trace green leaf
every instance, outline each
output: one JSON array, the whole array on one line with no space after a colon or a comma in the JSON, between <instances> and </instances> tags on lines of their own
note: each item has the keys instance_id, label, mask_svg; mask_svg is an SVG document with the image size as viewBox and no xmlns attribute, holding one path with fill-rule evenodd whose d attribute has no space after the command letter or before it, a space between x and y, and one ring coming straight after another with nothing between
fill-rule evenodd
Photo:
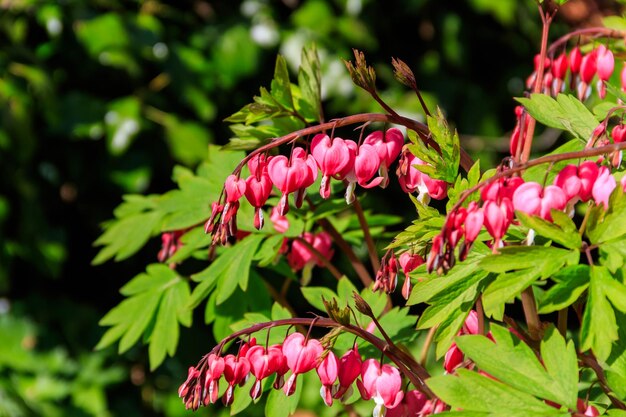
<instances>
[{"instance_id":1,"label":"green leaf","mask_svg":"<svg viewBox=\"0 0 626 417\"><path fill-rule=\"evenodd\" d=\"M576 409L578 373L576 353L572 341L566 348L564 339L555 331L547 331L541 346L542 354L548 349L556 350L548 353L544 359L545 369L539 361L530 347L515 337L508 329L492 324L490 329L496 343L482 335L461 336L456 339L458 347L475 362L480 369L490 374L500 381L522 392L555 402ZM561 375L554 375L555 372L565 372Z\"/></svg>"},{"instance_id":2,"label":"green leaf","mask_svg":"<svg viewBox=\"0 0 626 417\"><path fill-rule=\"evenodd\" d=\"M211 243L211 236L205 233L203 226L199 226L186 232L180 237L180 241L182 244L171 257L167 259L167 263L180 263L190 257L195 252L200 249L207 248Z\"/></svg>"},{"instance_id":3,"label":"green leaf","mask_svg":"<svg viewBox=\"0 0 626 417\"><path fill-rule=\"evenodd\" d=\"M540 348L541 356L543 360L543 364L551 378L557 383L560 391L560 396L568 402L563 404L572 407L577 402L578 386L578 367L576 349L572 340L567 342L552 325L545 333Z\"/></svg>"},{"instance_id":4,"label":"green leaf","mask_svg":"<svg viewBox=\"0 0 626 417\"><path fill-rule=\"evenodd\" d=\"M504 303L514 298L539 279L544 279L556 273L565 266L577 264L580 256L578 251L552 247L526 246L513 246L499 249L501 253L484 257L478 265L488 271L501 274L486 289L483 296L483 303L486 314L501 321Z\"/></svg>"},{"instance_id":5,"label":"green leaf","mask_svg":"<svg viewBox=\"0 0 626 417\"><path fill-rule=\"evenodd\" d=\"M524 226L534 230L538 234L559 244L571 249L580 249L582 241L578 231L569 217L563 212L556 210L552 210L555 214L560 222L568 229L566 230L556 224L549 222L537 216L532 216L520 211L515 212L516 216Z\"/></svg>"},{"instance_id":6,"label":"green leaf","mask_svg":"<svg viewBox=\"0 0 626 417\"><path fill-rule=\"evenodd\" d=\"M195 281L200 281L200 283L193 291L189 302L191 308L195 308L210 293L215 285L217 294L216 304L221 304L228 299L238 286L244 291L247 287L252 261L258 248L265 236L262 234L252 234L238 242L234 246L224 249L209 267L199 273L192 276Z\"/></svg>"},{"instance_id":7,"label":"green leaf","mask_svg":"<svg viewBox=\"0 0 626 417\"><path fill-rule=\"evenodd\" d=\"M587 304L583 316L583 321L581 327L581 345L580 350L585 351L591 349L596 356L601 361L605 361L611 352L612 343L618 339L618 329L615 314L612 307L607 299L609 288L608 283L613 280L612 276L606 267L602 266L592 266L590 269L590 280Z\"/></svg>"},{"instance_id":8,"label":"green leaf","mask_svg":"<svg viewBox=\"0 0 626 417\"><path fill-rule=\"evenodd\" d=\"M237 284L244 292L247 289L252 261L258 247L264 238L261 234L253 234L244 239L236 245L233 248L230 252L230 263L222 273L221 278L218 282L217 287L218 295L216 301L218 305L227 300Z\"/></svg>"},{"instance_id":9,"label":"green leaf","mask_svg":"<svg viewBox=\"0 0 626 417\"><path fill-rule=\"evenodd\" d=\"M476 272L476 262L482 258L482 255L479 255L475 252L471 252L467 260L457 265L446 275L441 277L430 274L419 275L418 270L414 271L411 276L419 279L413 288L406 304L413 305L425 302L429 302L432 298L442 293L447 292L447 288L455 285L459 282L465 280Z\"/></svg>"},{"instance_id":10,"label":"green leaf","mask_svg":"<svg viewBox=\"0 0 626 417\"><path fill-rule=\"evenodd\" d=\"M617 186L611 195L609 201L609 207L606 211L600 206L595 210L599 217L592 219L595 221L589 221L585 232L592 244L600 244L622 238L626 233L626 222L623 221L626 215L626 197L621 187Z\"/></svg>"},{"instance_id":11,"label":"green leaf","mask_svg":"<svg viewBox=\"0 0 626 417\"><path fill-rule=\"evenodd\" d=\"M297 107L300 114L309 122L318 122L321 110L321 72L319 60L316 48L313 44L312 46L303 48L301 56L301 63L298 75L298 83L301 96L297 101Z\"/></svg>"},{"instance_id":12,"label":"green leaf","mask_svg":"<svg viewBox=\"0 0 626 417\"><path fill-rule=\"evenodd\" d=\"M416 156L430 165L415 165L415 167L432 178L443 180L449 183L453 183L457 177L460 159L460 145L458 133L450 129L441 110L438 107L436 116L427 116L427 123L434 141L438 143L441 149L441 155L434 149L428 146L420 139L415 131L408 129L407 134L412 143L407 148Z\"/></svg>"},{"instance_id":13,"label":"green leaf","mask_svg":"<svg viewBox=\"0 0 626 417\"><path fill-rule=\"evenodd\" d=\"M494 254L483 258L479 263L479 267L491 272L500 273L518 269L534 268L539 270L541 278L546 278L557 270L564 264L578 264L579 254L575 251L553 247L531 246L512 246L499 249L501 254Z\"/></svg>"},{"instance_id":14,"label":"green leaf","mask_svg":"<svg viewBox=\"0 0 626 417\"><path fill-rule=\"evenodd\" d=\"M162 290L178 282L179 278L177 274L165 264L152 264L147 266L146 273L142 273L138 275L126 284L120 289L122 295L129 296L152 290Z\"/></svg>"},{"instance_id":15,"label":"green leaf","mask_svg":"<svg viewBox=\"0 0 626 417\"><path fill-rule=\"evenodd\" d=\"M539 300L539 308L538 312L541 314L546 314L563 309L573 304L587 288L589 284L589 265L573 265L565 268L552 277L557 283L546 292Z\"/></svg>"},{"instance_id":16,"label":"green leaf","mask_svg":"<svg viewBox=\"0 0 626 417\"><path fill-rule=\"evenodd\" d=\"M602 18L602 25L607 28L621 31L622 30L626 30L626 20L624 17L620 16L608 16Z\"/></svg>"},{"instance_id":17,"label":"green leaf","mask_svg":"<svg viewBox=\"0 0 626 417\"><path fill-rule=\"evenodd\" d=\"M275 417L287 417L294 413L296 409L302 393L302 381L298 381L301 383L296 383L296 391L290 396L286 396L283 390L279 390L271 389L267 397L267 401L265 407L265 415ZM302 377L298 378L302 380Z\"/></svg>"},{"instance_id":18,"label":"green leaf","mask_svg":"<svg viewBox=\"0 0 626 417\"><path fill-rule=\"evenodd\" d=\"M458 369L458 376L448 375L431 377L426 382L436 395L454 408L459 408L463 410L460 415L481 415L479 414L462 414L475 412L490 416L534 417L557 416L568 416L569 413L560 411L527 393L516 389L487 377L465 369ZM454 411L451 415L458 414Z\"/></svg>"},{"instance_id":19,"label":"green leaf","mask_svg":"<svg viewBox=\"0 0 626 417\"><path fill-rule=\"evenodd\" d=\"M326 300L326 301L330 301L334 298L338 300L339 299L336 293L330 289L325 287L301 287L301 292L304 297L312 306L321 311L324 312L326 311L323 303L322 298Z\"/></svg>"},{"instance_id":20,"label":"green leaf","mask_svg":"<svg viewBox=\"0 0 626 417\"><path fill-rule=\"evenodd\" d=\"M93 244L97 246L104 246L99 252L92 262L93 265L99 265L112 258L116 261L120 261L129 257L138 251L148 240L152 235L163 216L163 213L158 211L149 212L136 214L109 222L106 226L106 230Z\"/></svg>"},{"instance_id":21,"label":"green leaf","mask_svg":"<svg viewBox=\"0 0 626 417\"><path fill-rule=\"evenodd\" d=\"M178 342L179 324L190 326L192 318L191 311L187 308L190 291L188 283L184 280L173 270L162 264L153 264L148 266L145 273L140 274L124 286L121 292L128 297L106 314L100 321L100 325L107 326L113 326L102 337L96 348L100 349L110 345L119 339L119 350L121 354L131 347L143 336L143 341L149 341L149 353L151 370L157 368L168 353L171 356L175 354Z\"/></svg>"},{"instance_id":22,"label":"green leaf","mask_svg":"<svg viewBox=\"0 0 626 417\"><path fill-rule=\"evenodd\" d=\"M189 288L188 283L179 279L177 283L169 288L164 294L157 313L155 326L151 336L149 349L150 369L154 370L161 364L167 354L173 356L176 352L179 336L179 328L178 324L181 314L180 308L187 305L189 294ZM186 318L187 314L182 312L185 322L190 324L191 318L189 313L189 319Z\"/></svg>"},{"instance_id":23,"label":"green leaf","mask_svg":"<svg viewBox=\"0 0 626 417\"><path fill-rule=\"evenodd\" d=\"M576 137L585 141L591 136L593 131L598 126L598 121L582 102L570 95L559 94L556 99L544 94L531 94L530 98L516 98L527 110L531 116L544 125L568 131Z\"/></svg>"},{"instance_id":24,"label":"green leaf","mask_svg":"<svg viewBox=\"0 0 626 417\"><path fill-rule=\"evenodd\" d=\"M291 87L287 65L285 58L279 54L276 60L274 77L271 83L271 95L285 108L289 110L294 110L294 106L291 91Z\"/></svg>"},{"instance_id":25,"label":"green leaf","mask_svg":"<svg viewBox=\"0 0 626 417\"><path fill-rule=\"evenodd\" d=\"M485 313L488 317L492 317L497 320L502 320L503 308L504 303L511 300L518 295L533 283L540 277L540 271L530 268L508 273L502 273L488 286L483 295L483 304Z\"/></svg>"}]
</instances>

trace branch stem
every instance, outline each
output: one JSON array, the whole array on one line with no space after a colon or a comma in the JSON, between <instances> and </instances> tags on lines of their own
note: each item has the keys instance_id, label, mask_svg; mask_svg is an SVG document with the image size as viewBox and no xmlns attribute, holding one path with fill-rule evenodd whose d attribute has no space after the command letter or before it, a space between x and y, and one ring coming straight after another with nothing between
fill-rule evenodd
<instances>
[{"instance_id":1,"label":"branch stem","mask_svg":"<svg viewBox=\"0 0 626 417\"><path fill-rule=\"evenodd\" d=\"M359 198L355 198L353 204L354 209L359 221L360 226L363 231L365 241L367 246L371 264L374 272L378 271L380 268L380 261L377 252L375 244L371 235L369 226L366 219L361 205L358 199Z\"/></svg>"},{"instance_id":2,"label":"branch stem","mask_svg":"<svg viewBox=\"0 0 626 417\"><path fill-rule=\"evenodd\" d=\"M416 388L432 399L437 398L424 382L430 375L426 369L418 363L409 355L394 345L392 345L361 328L350 324L340 324L331 319L327 318L316 317L314 318L295 318L279 320L256 324L236 332L226 337L198 362L198 368L204 365L207 359L210 354L220 354L227 343L240 337L251 334L266 329L283 326L312 326L330 328L339 328L353 334L370 343L390 359L411 382Z\"/></svg>"},{"instance_id":3,"label":"branch stem","mask_svg":"<svg viewBox=\"0 0 626 417\"><path fill-rule=\"evenodd\" d=\"M524 290L521 294L522 304L525 318L528 328L528 332L531 338L536 341L541 339L541 323L538 315L535 298L532 289L532 285Z\"/></svg>"},{"instance_id":4,"label":"branch stem","mask_svg":"<svg viewBox=\"0 0 626 417\"><path fill-rule=\"evenodd\" d=\"M359 278L364 286L367 287L371 285L373 281L369 273L363 264L356 255L349 244L345 240L341 234L337 230L327 219L319 219L318 222L323 229L328 233L329 233L334 242L338 245L342 252L347 256Z\"/></svg>"}]
</instances>

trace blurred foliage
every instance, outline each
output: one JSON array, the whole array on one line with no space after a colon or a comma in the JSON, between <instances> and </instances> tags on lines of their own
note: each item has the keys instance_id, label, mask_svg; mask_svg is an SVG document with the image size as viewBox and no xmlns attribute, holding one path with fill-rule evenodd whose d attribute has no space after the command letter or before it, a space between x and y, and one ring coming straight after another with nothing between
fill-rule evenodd
<instances>
[{"instance_id":1,"label":"blurred foliage","mask_svg":"<svg viewBox=\"0 0 626 417\"><path fill-rule=\"evenodd\" d=\"M303 45L315 42L321 58L322 96L326 112L335 116L380 109L353 85L340 59L350 59L352 47L367 51L368 59L376 67L383 97L403 115L424 119L415 96L394 81L389 58L397 56L411 66L430 106L439 105L461 134L461 144L484 158L507 143L506 132L513 126L512 96L520 95L540 34L533 2L473 0L451 4L430 0L379 2L371 0L248 0L243 2L80 0L66 1L0 0L0 415L98 415L185 415L174 392L186 370L213 342L203 335L202 319L191 329L181 328L178 355L150 374L146 349L135 346L119 357L112 348L94 353L93 348L104 332L96 323L120 298L117 290L155 260L159 245L148 230L136 247L126 248L126 255L137 254L122 263L91 267L99 224L109 218L124 193L163 193L178 184L182 188L159 197L124 202L140 216L168 216L167 205L176 205L177 193L196 192L203 184L185 184L186 168L178 168L170 179L174 164L197 170L199 177L210 174L208 144L225 144L231 134L221 120L239 110L273 76L275 54L282 53L291 71L296 71ZM175 224L198 221L168 218ZM124 226L115 229L123 238Z\"/></svg>"}]
</instances>

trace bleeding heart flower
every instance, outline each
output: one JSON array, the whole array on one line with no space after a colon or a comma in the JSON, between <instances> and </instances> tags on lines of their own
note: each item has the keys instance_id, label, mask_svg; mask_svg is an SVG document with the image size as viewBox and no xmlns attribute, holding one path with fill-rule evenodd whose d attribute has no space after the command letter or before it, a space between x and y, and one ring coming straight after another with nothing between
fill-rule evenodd
<instances>
[{"instance_id":1,"label":"bleeding heart flower","mask_svg":"<svg viewBox=\"0 0 626 417\"><path fill-rule=\"evenodd\" d=\"M332 351L328 351L328 353L324 359L320 362L316 369L318 375L322 384L320 394L326 405L331 406L333 402L332 387L336 380L337 380L339 364L336 357Z\"/></svg>"},{"instance_id":2,"label":"bleeding heart flower","mask_svg":"<svg viewBox=\"0 0 626 417\"><path fill-rule=\"evenodd\" d=\"M296 271L303 269L307 264L323 266L324 262L320 259L302 242L298 240L294 240L291 251L287 257L287 261L293 270ZM315 235L311 233L305 232L302 236L303 239L310 244L326 259L331 259L334 254L332 247L332 238L325 232L321 232Z\"/></svg>"},{"instance_id":3,"label":"bleeding heart flower","mask_svg":"<svg viewBox=\"0 0 626 417\"><path fill-rule=\"evenodd\" d=\"M596 417L600 415L598 411L594 406L586 404L583 400L579 399L577 401L577 411L587 416L594 417Z\"/></svg>"},{"instance_id":4,"label":"bleeding heart flower","mask_svg":"<svg viewBox=\"0 0 626 417\"><path fill-rule=\"evenodd\" d=\"M541 59L541 54L536 54L534 58L534 70L532 74L527 78L526 82L526 86L529 90L533 89L535 84L540 67ZM544 69L543 67L544 72L550 68L551 60L545 57L544 62Z\"/></svg>"},{"instance_id":5,"label":"bleeding heart flower","mask_svg":"<svg viewBox=\"0 0 626 417\"><path fill-rule=\"evenodd\" d=\"M606 86L605 82L609 80L614 70L614 57L612 52L604 45L600 45L597 49L597 65L598 83L597 85L599 97L602 99L606 97Z\"/></svg>"},{"instance_id":6,"label":"bleeding heart flower","mask_svg":"<svg viewBox=\"0 0 626 417\"><path fill-rule=\"evenodd\" d=\"M489 234L493 237L497 244L499 243L506 232L513 219L514 212L513 205L508 198L504 198L499 203L493 200L486 201L482 207L484 216L484 224Z\"/></svg>"},{"instance_id":7,"label":"bleeding heart flower","mask_svg":"<svg viewBox=\"0 0 626 417\"><path fill-rule=\"evenodd\" d=\"M585 99L590 95L590 90L589 85L597 71L597 49L594 50L582 57L580 69L580 81L578 85L578 97L581 101Z\"/></svg>"},{"instance_id":8,"label":"bleeding heart flower","mask_svg":"<svg viewBox=\"0 0 626 417\"><path fill-rule=\"evenodd\" d=\"M421 265L425 263L425 261L419 254L415 254L410 252L405 252L400 255L399 260L400 265L405 275L409 275L412 271Z\"/></svg>"},{"instance_id":9,"label":"bleeding heart flower","mask_svg":"<svg viewBox=\"0 0 626 417\"><path fill-rule=\"evenodd\" d=\"M246 190L246 181L237 177L238 176L230 174L227 178L224 185L226 194L226 203L232 203L238 201L245 192Z\"/></svg>"},{"instance_id":10,"label":"bleeding heart flower","mask_svg":"<svg viewBox=\"0 0 626 417\"><path fill-rule=\"evenodd\" d=\"M326 199L330 197L330 178L339 174L345 169L354 163L354 157L345 141L340 138L331 139L327 134L316 134L311 143L311 153L315 160L323 175L320 187L320 195Z\"/></svg>"},{"instance_id":11,"label":"bleeding heart flower","mask_svg":"<svg viewBox=\"0 0 626 417\"><path fill-rule=\"evenodd\" d=\"M266 351L265 347L258 345L253 346L247 351L246 356L250 364L250 371L256 379L250 391L250 396L255 400L260 397L262 390L262 380L275 373L281 365L283 353L279 346L271 346Z\"/></svg>"},{"instance_id":12,"label":"bleeding heart flower","mask_svg":"<svg viewBox=\"0 0 626 417\"><path fill-rule=\"evenodd\" d=\"M508 178L504 177L490 183L484 187L481 192L481 199L484 201L492 200L497 202L506 198L512 201L516 189L525 182L521 177L512 177Z\"/></svg>"},{"instance_id":13,"label":"bleeding heart flower","mask_svg":"<svg viewBox=\"0 0 626 417\"><path fill-rule=\"evenodd\" d=\"M298 192L303 197L303 190L314 182L317 176L317 166L311 154L307 156L305 151L301 148L295 148L292 153L291 161L283 155L273 157L268 164L268 174L273 184L283 193L279 205L279 214L283 215L288 212L288 204L287 199L289 193ZM298 206L298 196L296 196L296 206Z\"/></svg>"},{"instance_id":14,"label":"bleeding heart flower","mask_svg":"<svg viewBox=\"0 0 626 417\"><path fill-rule=\"evenodd\" d=\"M259 231L263 226L264 222L263 213L261 208L266 202L272 190L272 183L269 176L265 171L265 173L258 175L253 174L246 179L246 187L245 194L246 198L255 209L254 225Z\"/></svg>"},{"instance_id":15,"label":"bleeding heart flower","mask_svg":"<svg viewBox=\"0 0 626 417\"><path fill-rule=\"evenodd\" d=\"M228 384L228 387L222 398L224 405L229 406L234 402L234 389L235 385L242 385L246 382L250 369L250 361L244 356L237 357L231 354L224 357L224 378Z\"/></svg>"},{"instance_id":16,"label":"bleeding heart flower","mask_svg":"<svg viewBox=\"0 0 626 417\"><path fill-rule=\"evenodd\" d=\"M402 156L397 173L401 187L405 192L410 193L417 191L419 192L418 199L428 202L430 198L438 200L444 199L447 195L447 189L448 185L445 181L432 179L427 175L417 169L415 165L427 165L427 163L416 157L406 150Z\"/></svg>"},{"instance_id":17,"label":"bleeding heart flower","mask_svg":"<svg viewBox=\"0 0 626 417\"><path fill-rule=\"evenodd\" d=\"M322 354L324 349L319 341L315 339L305 339L305 336L296 332L288 336L283 343L282 350L287 362L288 367L292 370L292 374L283 388L286 395L290 395L295 392L296 384L296 379L298 374L305 373L315 368L319 359Z\"/></svg>"},{"instance_id":18,"label":"bleeding heart flower","mask_svg":"<svg viewBox=\"0 0 626 417\"><path fill-rule=\"evenodd\" d=\"M554 185L559 186L563 191L568 201L576 201L579 199L586 203L591 197L592 187L598 175L599 169L596 163L589 161L585 161L579 166L570 164L561 170L554 180Z\"/></svg>"},{"instance_id":19,"label":"bleeding heart flower","mask_svg":"<svg viewBox=\"0 0 626 417\"><path fill-rule=\"evenodd\" d=\"M357 386L362 398L367 401L372 397L377 405L373 412L374 417L377 417L384 414L383 406L387 408L394 408L400 403L404 395L402 388L402 378L397 368L387 364L381 365L376 359L368 359L362 363L361 379L357 380Z\"/></svg>"},{"instance_id":20,"label":"bleeding heart flower","mask_svg":"<svg viewBox=\"0 0 626 417\"><path fill-rule=\"evenodd\" d=\"M551 73L553 76L551 92L554 97L563 90L564 86L564 82L566 75L568 67L568 60L567 56L565 52L560 55L554 60L551 69Z\"/></svg>"},{"instance_id":21,"label":"bleeding heart flower","mask_svg":"<svg viewBox=\"0 0 626 417\"><path fill-rule=\"evenodd\" d=\"M204 405L207 406L209 402L213 404L217 401L219 389L219 380L223 373L225 368L224 359L221 357L211 353L207 359L207 370L206 372L203 390Z\"/></svg>"},{"instance_id":22,"label":"bleeding heart flower","mask_svg":"<svg viewBox=\"0 0 626 417\"><path fill-rule=\"evenodd\" d=\"M626 124L618 124L612 129L611 136L613 139L615 143L619 143L623 142L626 138Z\"/></svg>"},{"instance_id":23,"label":"bleeding heart flower","mask_svg":"<svg viewBox=\"0 0 626 417\"><path fill-rule=\"evenodd\" d=\"M616 187L616 181L607 167L604 166L599 168L598 176L593 186L592 191L592 195L595 202L598 205L602 204L606 210L607 209L610 195Z\"/></svg>"},{"instance_id":24,"label":"bleeding heart flower","mask_svg":"<svg viewBox=\"0 0 626 417\"><path fill-rule=\"evenodd\" d=\"M579 73L582 61L582 55L579 47L577 46L570 51L569 58L569 64L570 70L573 75L577 75Z\"/></svg>"},{"instance_id":25,"label":"bleeding heart flower","mask_svg":"<svg viewBox=\"0 0 626 417\"><path fill-rule=\"evenodd\" d=\"M400 153L404 144L404 136L400 130L396 128L392 128L384 132L380 131L376 131L368 135L365 139L363 143L373 146L378 154L380 161L380 174L383 178L381 185L384 189L388 184L388 169L398 156Z\"/></svg>"},{"instance_id":26,"label":"bleeding heart flower","mask_svg":"<svg viewBox=\"0 0 626 417\"><path fill-rule=\"evenodd\" d=\"M526 182L517 188L513 197L513 208L531 215L536 215L548 221L552 221L550 210L554 209L561 210L565 208L567 201L566 195L561 188L553 185L549 185L544 188L539 184L535 182Z\"/></svg>"},{"instance_id":27,"label":"bleeding heart flower","mask_svg":"<svg viewBox=\"0 0 626 417\"><path fill-rule=\"evenodd\" d=\"M355 344L352 349L345 353L339 360L338 374L339 386L333 397L338 400L347 393L351 386L361 373L362 361L361 355L359 354L357 345Z\"/></svg>"}]
</instances>

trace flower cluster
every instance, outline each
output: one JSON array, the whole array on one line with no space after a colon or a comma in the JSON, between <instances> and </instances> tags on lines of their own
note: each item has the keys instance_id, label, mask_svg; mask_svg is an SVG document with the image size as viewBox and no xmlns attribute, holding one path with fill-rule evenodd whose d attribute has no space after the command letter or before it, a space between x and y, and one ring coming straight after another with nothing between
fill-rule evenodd
<instances>
[{"instance_id":1,"label":"flower cluster","mask_svg":"<svg viewBox=\"0 0 626 417\"><path fill-rule=\"evenodd\" d=\"M289 195L294 194L294 204L298 209L302 206L307 189L321 176L319 193L325 200L331 196L331 179L343 181L346 185L345 199L348 204L354 202L356 186L370 188L378 186L385 188L389 182L389 169L402 153L397 171L401 187L408 193L418 191L422 199L434 198L439 199L445 198L448 184L440 180L433 180L419 171L415 166L426 164L404 149L404 136L398 128L392 128L385 131L375 131L367 136L358 144L354 141L321 133L314 136L310 143L310 152L300 147L294 147L289 157L284 155L270 156L259 153L250 158L247 165L251 175L245 179L239 177L239 173L232 174L226 180L224 186L224 205L221 201L213 203L211 215L205 226L206 233L214 233L214 242L225 243L237 233L236 216L240 204L239 200L244 196L255 209L254 228L261 229L265 223L262 208L267 202L274 187L280 192L280 200L276 207L278 215L283 216L289 211Z\"/></svg>"},{"instance_id":2,"label":"flower cluster","mask_svg":"<svg viewBox=\"0 0 626 417\"><path fill-rule=\"evenodd\" d=\"M544 70L542 88L542 93L555 96L566 89L568 85L566 79L569 71L569 88L575 90L580 100L584 100L590 96L593 79L597 76L596 88L600 98L606 98L606 83L613 73L615 66L615 61L612 51L602 44L592 49L588 54L583 54L578 46L574 47L568 54L564 51L557 57L552 59L546 58L544 62ZM537 55L534 62L535 69L526 82L526 88L532 89L537 79L541 57ZM621 73L623 86L626 90L626 69Z\"/></svg>"},{"instance_id":3,"label":"flower cluster","mask_svg":"<svg viewBox=\"0 0 626 417\"><path fill-rule=\"evenodd\" d=\"M426 262L421 256L410 251L406 251L401 254L397 261L392 249L383 256L381 267L377 273L375 282L372 288L373 291L383 290L387 293L393 293L397 285L398 261L405 276L404 283L402 289L402 294L405 299L408 299L411 291L411 283L409 273L415 269Z\"/></svg>"},{"instance_id":4,"label":"flower cluster","mask_svg":"<svg viewBox=\"0 0 626 417\"><path fill-rule=\"evenodd\" d=\"M572 217L574 212L573 208L576 203L593 201L597 205L602 205L606 210L610 195L616 187L617 182L609 167L590 161L586 161L577 165L569 164L558 173L552 185L544 185L530 181L526 182L520 177L510 177L502 176L484 186L481 191L482 207L476 202L471 202L467 208L460 207L449 214L442 232L433 239L432 246L427 262L428 271L446 271L455 265L455 248L460 244L459 259L463 261L483 226L493 239L492 246L494 250L503 245L503 238L509 227L514 222L515 210L536 216L548 221L552 221L552 210L565 211ZM626 190L626 181L623 177L621 181L622 188Z\"/></svg>"},{"instance_id":5,"label":"flower cluster","mask_svg":"<svg viewBox=\"0 0 626 417\"><path fill-rule=\"evenodd\" d=\"M187 409L197 410L201 406L216 403L220 397L219 382L223 379L228 386L220 398L226 407L233 403L235 396L235 387L244 385L250 377L255 378L249 394L253 400L259 399L262 393L262 381L274 375L273 389L282 389L287 397L295 392L298 375L315 370L321 383L320 394L326 405L331 406L334 400L344 400L351 396L355 382L363 400L375 400L374 417L383 417L388 408L392 416L406 416L408 410L421 413L412 415L425 416L443 410L443 402L432 403L421 392L408 392L408 399L402 389L402 377L397 367L372 359L363 360L356 345L338 358L329 348L325 350L320 341L296 332L289 335L281 345L264 346L257 344L255 338L241 344L237 355L229 354L224 356L214 353L205 356L196 367L190 367L186 381L180 386L178 393Z\"/></svg>"}]
</instances>

